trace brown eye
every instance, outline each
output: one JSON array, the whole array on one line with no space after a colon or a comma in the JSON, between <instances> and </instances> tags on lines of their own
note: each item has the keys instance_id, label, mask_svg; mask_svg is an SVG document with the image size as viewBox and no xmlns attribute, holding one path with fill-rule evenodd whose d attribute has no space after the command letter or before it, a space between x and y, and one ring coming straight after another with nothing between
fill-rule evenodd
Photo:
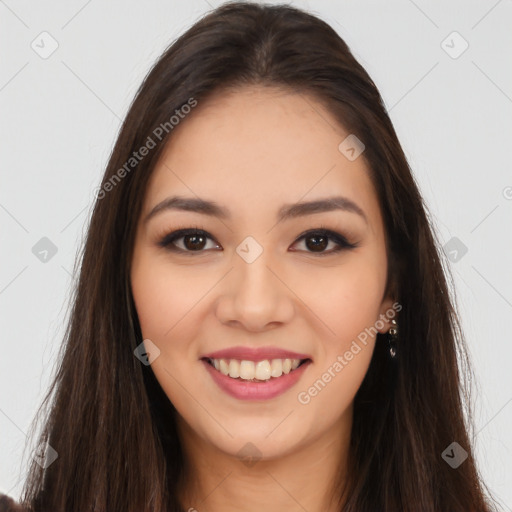
<instances>
[{"instance_id":1,"label":"brown eye","mask_svg":"<svg viewBox=\"0 0 512 512\"><path fill-rule=\"evenodd\" d=\"M183 238L184 242L184 246L188 249L194 251L203 249L205 245L206 239L203 235L193 234L191 235L185 235Z\"/></svg>"},{"instance_id":2,"label":"brown eye","mask_svg":"<svg viewBox=\"0 0 512 512\"><path fill-rule=\"evenodd\" d=\"M306 242L306 246L312 251L316 252L326 250L324 249L328 246L329 238L323 235L312 235L305 238Z\"/></svg>"},{"instance_id":3,"label":"brown eye","mask_svg":"<svg viewBox=\"0 0 512 512\"><path fill-rule=\"evenodd\" d=\"M357 247L359 244L353 244L348 242L345 237L340 234L330 230L324 229L319 229L306 232L300 236L296 243L303 241L306 247L305 252L315 253L320 256L332 254L345 249L351 249ZM334 245L330 250L326 250L330 243Z\"/></svg>"},{"instance_id":4,"label":"brown eye","mask_svg":"<svg viewBox=\"0 0 512 512\"><path fill-rule=\"evenodd\" d=\"M222 249L212 236L202 229L189 228L187 229L181 229L168 234L159 241L158 245L170 251L181 253L200 254L212 249ZM349 243L344 236L331 230L323 229L311 230L301 235L294 245L303 240L306 248L300 251L312 253L320 256L332 254L342 250L356 248L358 244ZM207 247L209 241L213 242L213 247ZM331 243L332 247L327 251Z\"/></svg>"},{"instance_id":5,"label":"brown eye","mask_svg":"<svg viewBox=\"0 0 512 512\"><path fill-rule=\"evenodd\" d=\"M214 241L214 239L205 231L198 229L182 229L168 234L163 239L158 242L159 246L175 252L196 253L206 252L207 249L211 249L211 247L207 247L208 240ZM220 247L215 243L213 248Z\"/></svg>"}]
</instances>

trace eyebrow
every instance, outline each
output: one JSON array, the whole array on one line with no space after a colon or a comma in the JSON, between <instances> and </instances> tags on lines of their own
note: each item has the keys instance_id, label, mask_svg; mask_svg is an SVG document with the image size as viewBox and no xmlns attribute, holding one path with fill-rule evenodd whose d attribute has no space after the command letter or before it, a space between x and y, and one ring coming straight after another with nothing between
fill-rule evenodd
<instances>
[{"instance_id":1,"label":"eyebrow","mask_svg":"<svg viewBox=\"0 0 512 512\"><path fill-rule=\"evenodd\" d=\"M301 202L283 205L279 210L277 216L277 221L279 222L312 214L340 210L360 215L368 224L368 220L363 210L354 202L346 197L338 196L325 198L306 202ZM214 201L210 201L205 199L179 196L172 196L165 199L153 207L151 211L145 216L144 223L146 223L152 218L163 211L174 210L188 211L216 217L229 220L232 216L228 209L220 205Z\"/></svg>"}]
</instances>

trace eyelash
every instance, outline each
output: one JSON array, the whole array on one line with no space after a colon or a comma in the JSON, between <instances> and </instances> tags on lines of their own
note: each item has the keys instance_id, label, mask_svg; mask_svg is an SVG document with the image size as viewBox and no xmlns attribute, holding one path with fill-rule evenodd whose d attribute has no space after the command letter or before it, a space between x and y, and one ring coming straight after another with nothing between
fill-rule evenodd
<instances>
[{"instance_id":1,"label":"eyelash","mask_svg":"<svg viewBox=\"0 0 512 512\"><path fill-rule=\"evenodd\" d=\"M210 239L220 246L211 235L200 227L194 226L195 227L179 229L165 235L157 243L158 246L170 251L177 253L187 253L193 255L204 253L206 250L191 251L179 248L173 245L174 242L188 235L199 235ZM349 250L358 247L359 243L349 243L344 236L336 232L322 226L318 228L309 230L301 234L294 243L294 244L312 235L319 235L324 236L338 244L337 247L328 251L319 252L309 251L302 251L319 256L325 256L339 252L343 250Z\"/></svg>"}]
</instances>

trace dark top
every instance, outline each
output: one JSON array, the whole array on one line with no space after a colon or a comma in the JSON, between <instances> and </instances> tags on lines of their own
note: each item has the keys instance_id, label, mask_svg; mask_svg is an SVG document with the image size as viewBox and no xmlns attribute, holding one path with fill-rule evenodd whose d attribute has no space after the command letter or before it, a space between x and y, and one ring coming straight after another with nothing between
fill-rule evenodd
<instances>
[{"instance_id":1,"label":"dark top","mask_svg":"<svg viewBox=\"0 0 512 512\"><path fill-rule=\"evenodd\" d=\"M0 512L28 512L26 508L23 507L18 503L8 496L0 492Z\"/></svg>"}]
</instances>

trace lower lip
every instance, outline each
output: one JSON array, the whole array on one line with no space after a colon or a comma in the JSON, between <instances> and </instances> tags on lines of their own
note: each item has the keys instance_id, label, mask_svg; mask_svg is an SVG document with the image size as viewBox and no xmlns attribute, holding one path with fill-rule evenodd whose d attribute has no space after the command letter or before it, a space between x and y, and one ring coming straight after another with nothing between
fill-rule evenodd
<instances>
[{"instance_id":1,"label":"lower lip","mask_svg":"<svg viewBox=\"0 0 512 512\"><path fill-rule=\"evenodd\" d=\"M307 361L294 370L277 378L272 378L267 381L255 382L232 378L221 373L205 360L201 360L217 385L226 393L235 398L245 400L267 400L275 397L285 392L298 382L307 367L311 361Z\"/></svg>"}]
</instances>

